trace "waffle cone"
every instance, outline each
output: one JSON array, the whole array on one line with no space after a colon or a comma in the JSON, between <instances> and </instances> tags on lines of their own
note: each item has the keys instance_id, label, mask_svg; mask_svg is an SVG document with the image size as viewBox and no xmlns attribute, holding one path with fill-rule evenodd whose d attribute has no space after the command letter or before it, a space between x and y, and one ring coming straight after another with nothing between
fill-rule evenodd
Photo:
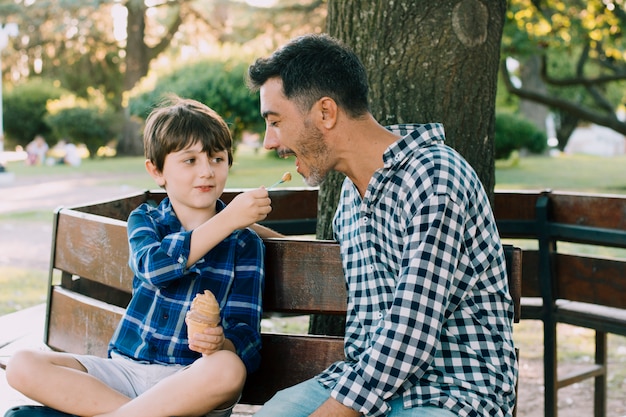
<instances>
[{"instance_id":1,"label":"waffle cone","mask_svg":"<svg viewBox=\"0 0 626 417\"><path fill-rule=\"evenodd\" d=\"M208 327L217 327L220 321L220 310L219 305L214 295L209 290L205 290L204 293L197 294L193 300L190 309L186 315L186 321L188 328L188 338L191 338L194 334L203 332Z\"/></svg>"}]
</instances>

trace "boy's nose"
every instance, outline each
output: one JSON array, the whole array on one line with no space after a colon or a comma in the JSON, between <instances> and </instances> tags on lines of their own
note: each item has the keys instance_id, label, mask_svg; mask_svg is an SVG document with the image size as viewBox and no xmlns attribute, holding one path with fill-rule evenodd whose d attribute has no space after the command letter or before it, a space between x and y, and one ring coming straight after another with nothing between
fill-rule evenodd
<instances>
[{"instance_id":1,"label":"boy's nose","mask_svg":"<svg viewBox=\"0 0 626 417\"><path fill-rule=\"evenodd\" d=\"M213 168L209 162L208 162L204 164L203 165L201 169L202 176L209 177L210 177L214 176L214 172Z\"/></svg>"}]
</instances>

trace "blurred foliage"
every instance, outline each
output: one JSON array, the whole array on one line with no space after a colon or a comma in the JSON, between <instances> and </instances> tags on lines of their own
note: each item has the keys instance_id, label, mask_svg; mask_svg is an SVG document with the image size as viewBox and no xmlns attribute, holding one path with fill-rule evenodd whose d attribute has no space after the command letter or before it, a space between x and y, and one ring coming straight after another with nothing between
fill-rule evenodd
<instances>
[{"instance_id":1,"label":"blurred foliage","mask_svg":"<svg viewBox=\"0 0 626 417\"><path fill-rule=\"evenodd\" d=\"M194 99L206 104L222 116L229 125L236 143L241 140L241 136L244 131L262 132L265 124L259 114L259 99L258 94L252 94L246 87L244 78L249 62L234 58L226 60L216 58L199 61L160 75L156 79L144 86L140 86L129 102L130 114L144 120L153 108L169 94L176 94L182 97Z\"/></svg>"},{"instance_id":2,"label":"blurred foliage","mask_svg":"<svg viewBox=\"0 0 626 417\"><path fill-rule=\"evenodd\" d=\"M46 115L45 119L47 124L51 127L54 137L58 139L64 139L77 144L81 143L85 145L89 151L90 157L95 157L99 148L105 145L115 138L116 132L120 130L117 128L121 123L120 117L111 111L104 110L92 105L84 105L64 108L52 114Z\"/></svg>"},{"instance_id":3,"label":"blurred foliage","mask_svg":"<svg viewBox=\"0 0 626 417\"><path fill-rule=\"evenodd\" d=\"M547 138L545 133L537 128L534 124L522 117L509 112L501 112L496 114L495 133L495 159L505 159L509 157L513 151L525 149L532 153L538 154L543 152L547 147Z\"/></svg>"},{"instance_id":4,"label":"blurred foliage","mask_svg":"<svg viewBox=\"0 0 626 417\"><path fill-rule=\"evenodd\" d=\"M546 91L539 91L535 88L526 90L524 84L512 93L531 101L548 106L555 113L557 134L562 149L572 131L583 121L595 123L626 134L626 124L617 118L616 112L626 101L626 39L623 34L626 23L625 5L623 0L592 0L576 2L555 0L538 1L534 0L510 0L508 7L501 46L502 59L513 58L519 62L520 66L515 75L521 78L520 73L540 81ZM525 65L533 56L541 58L542 66L529 72Z\"/></svg>"},{"instance_id":5,"label":"blurred foliage","mask_svg":"<svg viewBox=\"0 0 626 417\"><path fill-rule=\"evenodd\" d=\"M17 145L25 146L37 135L48 136L52 131L44 119L47 104L50 100L57 99L67 91L57 87L52 81L33 78L26 82L15 86L7 90L3 97L4 129L6 137L6 148L13 147Z\"/></svg>"}]
</instances>

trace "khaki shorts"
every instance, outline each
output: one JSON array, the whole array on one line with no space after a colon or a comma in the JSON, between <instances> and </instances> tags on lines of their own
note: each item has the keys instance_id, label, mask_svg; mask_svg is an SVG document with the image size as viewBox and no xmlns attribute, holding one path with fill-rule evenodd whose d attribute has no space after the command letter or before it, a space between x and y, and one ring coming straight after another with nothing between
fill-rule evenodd
<instances>
[{"instance_id":1,"label":"khaki shorts","mask_svg":"<svg viewBox=\"0 0 626 417\"><path fill-rule=\"evenodd\" d=\"M130 398L134 398L140 395L149 389L161 380L167 377L183 370L187 366L179 365L174 365L152 364L135 360L112 351L110 359L87 355L73 355L75 359L81 363L87 370L88 373L101 381L110 387ZM237 402L231 406L221 410L215 410L205 415L208 417L229 417L232 413L233 409Z\"/></svg>"}]
</instances>

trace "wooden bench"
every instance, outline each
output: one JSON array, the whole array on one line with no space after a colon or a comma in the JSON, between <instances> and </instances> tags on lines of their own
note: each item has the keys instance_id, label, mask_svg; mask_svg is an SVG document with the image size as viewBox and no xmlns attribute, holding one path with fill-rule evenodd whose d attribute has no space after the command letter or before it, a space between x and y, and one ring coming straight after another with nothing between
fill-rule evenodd
<instances>
[{"instance_id":1,"label":"wooden bench","mask_svg":"<svg viewBox=\"0 0 626 417\"><path fill-rule=\"evenodd\" d=\"M512 238L517 246L527 246L519 239L531 242L532 249L524 248L523 268L522 319L538 319L544 323L544 349L545 417L557 417L558 389L594 377L594 416L606 416L607 374L607 332L626 336L626 252L617 249L611 258L597 254L611 248L626 248L626 196L577 194L545 191L523 192L496 192L494 212L502 238ZM595 358L593 364L575 372L565 375L558 375L558 336L557 323L565 323L595 330Z\"/></svg>"},{"instance_id":2,"label":"wooden bench","mask_svg":"<svg viewBox=\"0 0 626 417\"><path fill-rule=\"evenodd\" d=\"M54 350L105 356L108 342L130 298L132 275L128 267L128 250L125 219L133 208L146 200L160 201L164 194L149 192L114 201L77 208L60 208L55 213L45 337L46 344ZM302 315L315 314L346 315L346 292L338 243L329 241L298 239L266 239L266 285L264 295L265 314L277 313ZM343 358L343 337L302 334L282 334L263 332L262 367L248 378L242 398L242 404L262 405L278 390L314 376L333 362ZM294 191L272 191L274 211L265 223L288 233L314 233L315 224L317 193L310 190ZM506 252L511 292L516 304L516 321L520 316L519 302L521 291L521 252L520 248L506 247ZM224 200L229 201L236 192L225 194Z\"/></svg>"}]
</instances>

